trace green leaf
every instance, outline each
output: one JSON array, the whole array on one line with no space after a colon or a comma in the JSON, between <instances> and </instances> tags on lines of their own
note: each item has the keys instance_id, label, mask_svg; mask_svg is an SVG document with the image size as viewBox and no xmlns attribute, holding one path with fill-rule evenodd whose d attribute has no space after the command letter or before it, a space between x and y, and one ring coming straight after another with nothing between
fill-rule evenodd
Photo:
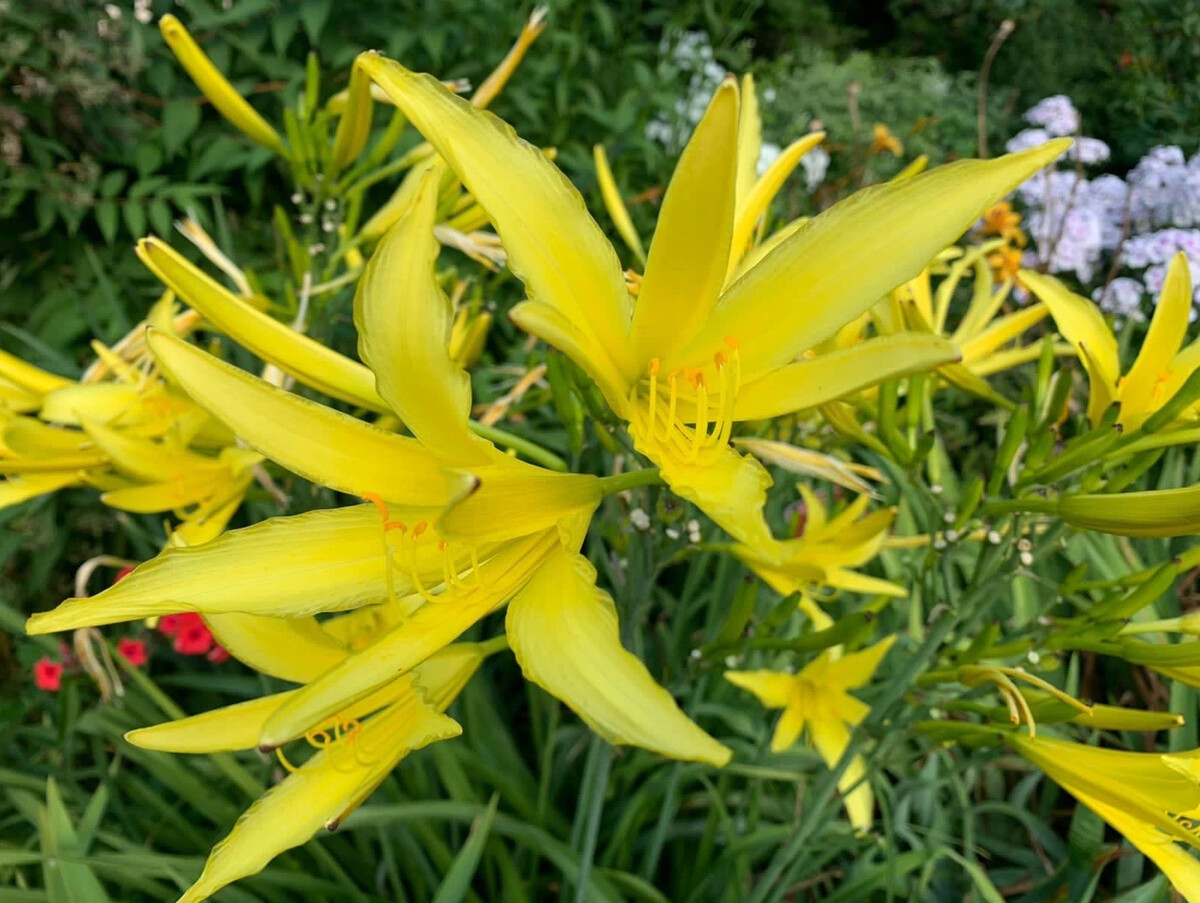
<instances>
[{"instance_id":1,"label":"green leaf","mask_svg":"<svg viewBox=\"0 0 1200 903\"><path fill-rule=\"evenodd\" d=\"M201 116L199 105L195 102L183 101L173 101L165 106L162 120L163 144L167 157L172 157L187 141L195 131L200 122Z\"/></svg>"},{"instance_id":2,"label":"green leaf","mask_svg":"<svg viewBox=\"0 0 1200 903\"><path fill-rule=\"evenodd\" d=\"M122 207L122 213L128 231L135 237L139 238L145 235L147 223L146 212L141 203L135 200L125 201Z\"/></svg>"},{"instance_id":3,"label":"green leaf","mask_svg":"<svg viewBox=\"0 0 1200 903\"><path fill-rule=\"evenodd\" d=\"M486 811L473 822L467 841L463 845L433 898L433 903L460 903L469 891L471 883L490 833L499 802L499 795L494 793Z\"/></svg>"},{"instance_id":4,"label":"green leaf","mask_svg":"<svg viewBox=\"0 0 1200 903\"><path fill-rule=\"evenodd\" d=\"M106 199L98 202L93 210L95 218L106 243L111 245L116 237L118 222L118 209L116 201Z\"/></svg>"},{"instance_id":5,"label":"green leaf","mask_svg":"<svg viewBox=\"0 0 1200 903\"><path fill-rule=\"evenodd\" d=\"M314 46L319 43L320 35L329 16L331 9L331 0L303 0L300 10L300 17L305 31L310 41Z\"/></svg>"},{"instance_id":6,"label":"green leaf","mask_svg":"<svg viewBox=\"0 0 1200 903\"><path fill-rule=\"evenodd\" d=\"M99 191L100 196L104 198L110 198L114 196L121 190L125 183L127 178L127 173L123 170L115 170L106 174L100 182Z\"/></svg>"}]
</instances>

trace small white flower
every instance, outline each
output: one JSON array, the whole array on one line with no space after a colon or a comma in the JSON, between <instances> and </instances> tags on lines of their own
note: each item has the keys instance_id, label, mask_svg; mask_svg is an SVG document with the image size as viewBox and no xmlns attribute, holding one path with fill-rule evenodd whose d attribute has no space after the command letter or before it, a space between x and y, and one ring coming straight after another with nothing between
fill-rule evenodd
<instances>
[{"instance_id":1,"label":"small white flower","mask_svg":"<svg viewBox=\"0 0 1200 903\"><path fill-rule=\"evenodd\" d=\"M639 507L630 511L629 518L631 523L637 531L644 532L650 529L651 522L650 518L646 511Z\"/></svg>"}]
</instances>

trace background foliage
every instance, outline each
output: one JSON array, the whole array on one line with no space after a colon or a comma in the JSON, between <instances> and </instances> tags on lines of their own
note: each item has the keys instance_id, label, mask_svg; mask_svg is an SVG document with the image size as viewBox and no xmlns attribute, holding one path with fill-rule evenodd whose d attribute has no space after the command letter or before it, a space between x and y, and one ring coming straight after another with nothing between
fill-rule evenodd
<instances>
[{"instance_id":1,"label":"background foliage","mask_svg":"<svg viewBox=\"0 0 1200 903\"><path fill-rule=\"evenodd\" d=\"M828 774L808 782L811 750L769 756L763 718L719 678L722 661L690 657L698 639L785 615L727 558L683 550L668 535L629 529L628 506L656 507L667 525L680 516L650 492L606 503L607 545L620 553L601 562L634 650L694 714L735 739L738 764L711 779L705 769L606 747L547 695L520 680L510 661L490 661L454 710L471 726L460 743L436 745L413 757L339 834L282 857L259 877L222 893L221 901L539 899L741 900L759 876L752 900L972 899L1090 899L1095 862L1115 851L1099 822L1029 771L980 771L972 756L913 755L883 726L914 716L899 673L879 693L871 726L896 789L880 797L886 828L906 849L853 835L838 815ZM988 126L994 140L1013 134L1019 112L1043 95L1070 93L1089 131L1109 139L1122 166L1156 143L1190 143L1200 127L1199 11L1160 0L950 0L591 2L552 2L550 26L494 107L528 138L558 148L558 163L596 200L591 145L604 141L627 197L663 184L674 161L644 127L676 101L687 77L663 50L679 30L706 30L727 69L753 69L776 98L766 111L767 135L780 142L820 120L832 135L834 193L854 188L872 123L884 122L916 153L943 159L975 151L978 65L1001 19L1018 23L993 67ZM129 249L147 231L170 236L173 218L194 211L250 270L274 266L271 212L291 194L264 152L241 142L201 103L153 28L138 21L135 6L82 0L0 1L0 307L0 345L61 374L76 375L93 336L111 343L140 318L159 290ZM53 697L31 687L29 667L54 642L0 634L0 901L101 901L98 879L121 900L166 900L195 876L212 842L272 777L274 762L220 756L181 758L138 751L117 742L127 728L279 689L245 670L157 653L148 677L132 668L122 707L95 707L91 685L80 677ZM310 50L343 79L356 52L371 47L444 77L483 78L529 11L497 0L392 3L340 0L237 0L185 5L188 24L217 64L271 118L299 95ZM68 596L77 563L102 551L143 559L155 551L153 518L108 515L82 490L0 513L0 627L18 634L22 616ZM977 574L904 572L899 558L885 561L889 577L928 588L905 614L885 614L920 640L938 602L972 589ZM1165 557L1168 543L1103 540L1075 552L1103 575ZM1126 855L1109 890L1129 903L1168 898L1162 882L1142 885L1142 858ZM977 409L953 410L946 431L952 454L971 454ZM482 400L513 336L500 323L475 387ZM1049 589L1023 577L1018 593L1023 617L1033 618L1054 599ZM1078 682L1099 699L1123 677L1090 673ZM786 202L795 214L833 200L794 189ZM1171 707L1195 712L1194 691L1179 687ZM249 502L255 518L277 513L265 495ZM934 524L944 512L926 496L916 506ZM1167 465L1194 483L1194 465L1176 456ZM888 159L870 177L883 179L902 164ZM723 623L733 598L743 623ZM1152 702L1150 685L1126 702ZM1175 742L1196 746L1194 728ZM1066 557L1044 564L1065 574ZM654 212L633 208L644 227Z\"/></svg>"}]
</instances>

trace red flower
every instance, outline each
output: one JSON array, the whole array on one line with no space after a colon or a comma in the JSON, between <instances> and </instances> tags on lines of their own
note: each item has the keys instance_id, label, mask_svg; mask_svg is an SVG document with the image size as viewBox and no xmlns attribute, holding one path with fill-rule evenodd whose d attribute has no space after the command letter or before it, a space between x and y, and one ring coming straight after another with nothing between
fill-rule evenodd
<instances>
[{"instance_id":1,"label":"red flower","mask_svg":"<svg viewBox=\"0 0 1200 903\"><path fill-rule=\"evenodd\" d=\"M125 566L118 571L114 580L114 584L119 582L133 572L134 566Z\"/></svg>"},{"instance_id":2,"label":"red flower","mask_svg":"<svg viewBox=\"0 0 1200 903\"><path fill-rule=\"evenodd\" d=\"M230 657L230 653L222 645L216 644L206 656L209 661L216 663L221 663L227 661Z\"/></svg>"},{"instance_id":3,"label":"red flower","mask_svg":"<svg viewBox=\"0 0 1200 903\"><path fill-rule=\"evenodd\" d=\"M181 620L184 616L178 614L161 616L158 620L156 629L161 633L167 636L174 636L180 628Z\"/></svg>"},{"instance_id":4,"label":"red flower","mask_svg":"<svg viewBox=\"0 0 1200 903\"><path fill-rule=\"evenodd\" d=\"M123 637L118 641L117 648L118 652L132 667L140 667L146 663L148 658L144 641Z\"/></svg>"},{"instance_id":5,"label":"red flower","mask_svg":"<svg viewBox=\"0 0 1200 903\"><path fill-rule=\"evenodd\" d=\"M184 613L176 616L177 626L174 636L174 649L178 652L185 655L203 655L209 652L215 643L211 632L197 613Z\"/></svg>"},{"instance_id":6,"label":"red flower","mask_svg":"<svg viewBox=\"0 0 1200 903\"><path fill-rule=\"evenodd\" d=\"M60 690L64 667L61 663L53 661L44 655L33 667L35 683L38 688L45 691L56 692Z\"/></svg>"}]
</instances>

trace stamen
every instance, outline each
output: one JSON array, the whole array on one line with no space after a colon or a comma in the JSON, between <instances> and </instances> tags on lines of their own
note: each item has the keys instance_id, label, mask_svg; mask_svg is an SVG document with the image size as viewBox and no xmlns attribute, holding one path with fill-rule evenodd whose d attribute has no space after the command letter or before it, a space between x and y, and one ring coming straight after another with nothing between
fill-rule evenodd
<instances>
[{"instance_id":1,"label":"stamen","mask_svg":"<svg viewBox=\"0 0 1200 903\"><path fill-rule=\"evenodd\" d=\"M482 580L480 576L480 566L476 549L473 545L469 547L472 563L472 574L474 578L476 587L482 587Z\"/></svg>"},{"instance_id":2,"label":"stamen","mask_svg":"<svg viewBox=\"0 0 1200 903\"><path fill-rule=\"evenodd\" d=\"M677 370L668 375L668 381L670 389L669 402L666 426L666 431L663 438L668 441L671 437L674 429L678 393L677 378L681 371Z\"/></svg>"},{"instance_id":3,"label":"stamen","mask_svg":"<svg viewBox=\"0 0 1200 903\"><path fill-rule=\"evenodd\" d=\"M703 373L698 370L691 375L691 381L696 393L696 421L693 428L690 454L692 461L698 457L702 444L702 436L707 438L708 418L707 392Z\"/></svg>"},{"instance_id":4,"label":"stamen","mask_svg":"<svg viewBox=\"0 0 1200 903\"><path fill-rule=\"evenodd\" d=\"M281 747L276 747L275 752L278 759L281 764L288 772L293 774L299 771L297 767L291 764L284 754Z\"/></svg>"},{"instance_id":5,"label":"stamen","mask_svg":"<svg viewBox=\"0 0 1200 903\"><path fill-rule=\"evenodd\" d=\"M387 521L389 517L388 509L386 504L378 494L371 492L362 494L361 498L365 501L369 502L375 506L379 511L383 520Z\"/></svg>"},{"instance_id":6,"label":"stamen","mask_svg":"<svg viewBox=\"0 0 1200 903\"><path fill-rule=\"evenodd\" d=\"M658 382L658 375L660 367L660 362L658 358L652 358L649 363L650 383L648 407L648 420L649 426L648 435L653 438L656 428L656 414Z\"/></svg>"}]
</instances>

